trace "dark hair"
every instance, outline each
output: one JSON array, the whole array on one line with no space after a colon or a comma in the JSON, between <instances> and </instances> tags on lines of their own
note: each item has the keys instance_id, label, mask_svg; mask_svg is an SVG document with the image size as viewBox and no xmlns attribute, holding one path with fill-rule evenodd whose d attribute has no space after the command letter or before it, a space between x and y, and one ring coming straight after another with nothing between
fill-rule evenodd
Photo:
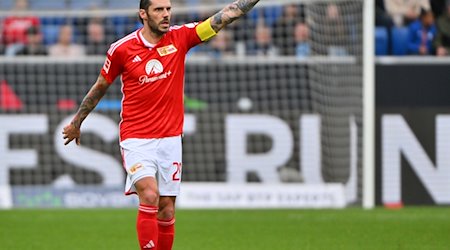
<instances>
[{"instance_id":1,"label":"dark hair","mask_svg":"<svg viewBox=\"0 0 450 250\"><path fill-rule=\"evenodd\" d=\"M40 33L39 29L37 29L39 28L35 26L31 26L26 30L26 34L31 35L35 35Z\"/></svg>"},{"instance_id":2,"label":"dark hair","mask_svg":"<svg viewBox=\"0 0 450 250\"><path fill-rule=\"evenodd\" d=\"M431 10L422 8L421 7L419 17L422 18L428 15L429 14L433 14L433 12Z\"/></svg>"},{"instance_id":3,"label":"dark hair","mask_svg":"<svg viewBox=\"0 0 450 250\"><path fill-rule=\"evenodd\" d=\"M143 9L147 11L149 7L151 4L151 0L140 0L140 2L139 9ZM143 24L143 20L138 13L138 16L142 24Z\"/></svg>"}]
</instances>

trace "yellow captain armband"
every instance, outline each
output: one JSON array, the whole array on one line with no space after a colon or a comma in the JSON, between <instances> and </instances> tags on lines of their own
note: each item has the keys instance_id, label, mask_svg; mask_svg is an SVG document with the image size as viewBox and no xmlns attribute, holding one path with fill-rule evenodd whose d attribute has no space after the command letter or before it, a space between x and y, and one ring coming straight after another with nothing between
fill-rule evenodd
<instances>
[{"instance_id":1,"label":"yellow captain armband","mask_svg":"<svg viewBox=\"0 0 450 250\"><path fill-rule=\"evenodd\" d=\"M211 38L217 34L214 30L211 25L210 18L196 26L196 31L201 41L205 41Z\"/></svg>"}]
</instances>

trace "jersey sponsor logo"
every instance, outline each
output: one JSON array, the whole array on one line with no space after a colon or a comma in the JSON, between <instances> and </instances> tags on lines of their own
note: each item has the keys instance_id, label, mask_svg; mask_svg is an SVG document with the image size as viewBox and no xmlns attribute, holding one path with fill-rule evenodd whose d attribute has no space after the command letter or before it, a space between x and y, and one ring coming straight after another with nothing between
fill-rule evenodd
<instances>
[{"instance_id":1,"label":"jersey sponsor logo","mask_svg":"<svg viewBox=\"0 0 450 250\"><path fill-rule=\"evenodd\" d=\"M164 68L161 62L155 59L151 59L153 60L148 61L145 68L147 75L158 74L163 72L164 70Z\"/></svg>"},{"instance_id":2,"label":"jersey sponsor logo","mask_svg":"<svg viewBox=\"0 0 450 250\"><path fill-rule=\"evenodd\" d=\"M139 77L139 81L140 85L146 84L148 83L152 83L162 79L166 79L172 75L172 72L169 70L168 72L164 72L164 68L162 64L159 60L153 59L148 62L147 63L145 68L147 75L142 75Z\"/></svg>"},{"instance_id":3,"label":"jersey sponsor logo","mask_svg":"<svg viewBox=\"0 0 450 250\"><path fill-rule=\"evenodd\" d=\"M131 167L130 168L128 171L130 175L134 175L137 172L143 169L143 165L140 163L138 163L136 164Z\"/></svg>"},{"instance_id":4,"label":"jersey sponsor logo","mask_svg":"<svg viewBox=\"0 0 450 250\"><path fill-rule=\"evenodd\" d=\"M110 69L111 63L111 62L107 57L106 59L103 66L104 71L108 74Z\"/></svg>"},{"instance_id":5,"label":"jersey sponsor logo","mask_svg":"<svg viewBox=\"0 0 450 250\"><path fill-rule=\"evenodd\" d=\"M148 83L152 83L159 80L168 78L172 73L173 72L169 71L167 72L166 72L157 76L151 77L144 75L140 76L139 81L140 84L142 85Z\"/></svg>"},{"instance_id":6,"label":"jersey sponsor logo","mask_svg":"<svg viewBox=\"0 0 450 250\"><path fill-rule=\"evenodd\" d=\"M164 56L175 53L176 51L177 53L177 48L172 44L164 47L157 48L157 50L159 54L161 57Z\"/></svg>"}]
</instances>

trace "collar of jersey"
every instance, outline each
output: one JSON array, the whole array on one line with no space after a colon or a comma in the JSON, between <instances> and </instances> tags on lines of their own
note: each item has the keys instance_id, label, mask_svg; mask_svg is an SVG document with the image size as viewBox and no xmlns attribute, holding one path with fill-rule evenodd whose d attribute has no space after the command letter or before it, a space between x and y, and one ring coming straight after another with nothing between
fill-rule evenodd
<instances>
[{"instance_id":1,"label":"collar of jersey","mask_svg":"<svg viewBox=\"0 0 450 250\"><path fill-rule=\"evenodd\" d=\"M147 41L142 34L142 32L143 28L139 28L141 29L137 30L137 35L139 39L144 46L148 48L153 48L157 45L155 44L153 44Z\"/></svg>"}]
</instances>

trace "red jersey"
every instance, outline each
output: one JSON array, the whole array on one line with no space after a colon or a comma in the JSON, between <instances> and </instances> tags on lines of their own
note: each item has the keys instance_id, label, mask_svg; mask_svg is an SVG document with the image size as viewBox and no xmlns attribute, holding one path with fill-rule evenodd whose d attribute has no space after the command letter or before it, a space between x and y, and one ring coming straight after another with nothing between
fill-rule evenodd
<instances>
[{"instance_id":1,"label":"red jersey","mask_svg":"<svg viewBox=\"0 0 450 250\"><path fill-rule=\"evenodd\" d=\"M33 26L37 27L40 26L40 21L38 17L30 16L26 16L22 17L18 16L13 16L3 19L3 28L2 35L3 43L7 45L17 43L27 44L27 35L26 33L27 29Z\"/></svg>"},{"instance_id":2,"label":"red jersey","mask_svg":"<svg viewBox=\"0 0 450 250\"><path fill-rule=\"evenodd\" d=\"M183 103L184 89L185 56L189 49L207 39L215 34L210 25L208 20L207 24L192 23L181 26L173 26L154 47L144 40L140 29L113 43L108 51L106 60L103 66L101 73L110 84L116 77L121 74L123 96L120 127L120 141L130 138L158 138L176 136L182 134L184 118L184 107Z\"/></svg>"}]
</instances>

